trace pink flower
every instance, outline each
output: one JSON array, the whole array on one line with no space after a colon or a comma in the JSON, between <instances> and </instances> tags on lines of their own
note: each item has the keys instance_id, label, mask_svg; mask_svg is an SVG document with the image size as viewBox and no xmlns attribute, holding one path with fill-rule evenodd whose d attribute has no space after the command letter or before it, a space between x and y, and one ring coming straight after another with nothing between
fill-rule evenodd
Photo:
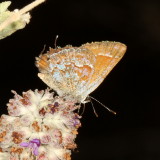
<instances>
[{"instance_id":1,"label":"pink flower","mask_svg":"<svg viewBox=\"0 0 160 160\"><path fill-rule=\"evenodd\" d=\"M25 147L31 148L32 149L32 153L36 156L38 155L38 149L40 146L40 140L38 139L34 139L30 141L29 140L29 144L28 142L24 142L20 143L20 146Z\"/></svg>"}]
</instances>

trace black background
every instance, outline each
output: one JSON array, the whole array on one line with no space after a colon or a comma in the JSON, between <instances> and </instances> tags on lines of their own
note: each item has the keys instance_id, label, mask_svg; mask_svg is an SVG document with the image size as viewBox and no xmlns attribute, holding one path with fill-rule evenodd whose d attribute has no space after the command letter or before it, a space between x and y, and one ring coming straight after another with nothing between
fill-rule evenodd
<instances>
[{"instance_id":1,"label":"black background","mask_svg":"<svg viewBox=\"0 0 160 160\"><path fill-rule=\"evenodd\" d=\"M6 102L13 96L9 90L16 90L19 94L23 91L38 89L45 89L46 86L37 76L38 71L34 64L35 57L39 55L44 45L54 47L54 42L56 35L59 35L57 45L62 47L68 44L75 46L79 46L87 42L107 40L112 41L118 41L126 44L128 48L127 52L124 57L99 87L90 95L117 112L116 116L110 113L98 103L93 101L94 106L99 116L97 119L94 114L90 103L88 103L82 119L82 126L79 130L79 134L76 140L78 147L74 152L72 156L73 160L138 160L156 160L160 159L160 101L159 73L160 65L159 61L160 57L160 2L155 0L134 0L114 1L108 0L104 1L98 0L47 0L47 2L34 9L31 13L32 17L30 24L25 29L18 31L11 36L0 41L0 99L1 113L7 114ZM21 8L33 1L29 0L22 1L13 0L10 9Z\"/></svg>"}]
</instances>

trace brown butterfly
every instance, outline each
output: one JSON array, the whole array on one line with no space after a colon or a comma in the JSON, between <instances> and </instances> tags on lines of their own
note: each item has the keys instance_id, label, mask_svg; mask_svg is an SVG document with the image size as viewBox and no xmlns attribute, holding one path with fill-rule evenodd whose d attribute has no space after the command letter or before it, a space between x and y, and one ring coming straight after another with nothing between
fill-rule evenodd
<instances>
[{"instance_id":1,"label":"brown butterfly","mask_svg":"<svg viewBox=\"0 0 160 160\"><path fill-rule=\"evenodd\" d=\"M62 48L51 49L45 54L43 54L36 58L36 65L39 69L40 73L38 75L48 86L57 92L59 96L62 96L69 99L75 100L75 102L84 103L88 95L96 89L102 82L109 73L120 60L123 56L126 51L126 45L118 42L102 41L104 42L98 42L86 43L79 47L75 47L68 45Z\"/></svg>"}]
</instances>

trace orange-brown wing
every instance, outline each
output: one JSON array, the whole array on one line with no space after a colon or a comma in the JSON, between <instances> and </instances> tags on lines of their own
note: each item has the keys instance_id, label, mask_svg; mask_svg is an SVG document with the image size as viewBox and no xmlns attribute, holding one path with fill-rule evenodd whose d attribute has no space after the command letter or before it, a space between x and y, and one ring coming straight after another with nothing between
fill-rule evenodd
<instances>
[{"instance_id":1,"label":"orange-brown wing","mask_svg":"<svg viewBox=\"0 0 160 160\"><path fill-rule=\"evenodd\" d=\"M81 47L75 48L77 47L73 47L69 46L71 47L65 47L60 50L57 51L59 52L52 52L55 51L51 49L47 54L42 55L38 58L37 59L36 64L39 69L41 73L37 75L50 87L56 91L61 96L69 97L81 102L86 98L83 93L86 92L87 86L88 88L87 83L91 78L94 70L94 66L93 66L96 60L94 54L93 56L92 52L85 48Z\"/></svg>"},{"instance_id":2,"label":"orange-brown wing","mask_svg":"<svg viewBox=\"0 0 160 160\"><path fill-rule=\"evenodd\" d=\"M105 41L107 42L102 42L88 43L78 47L67 46L63 48L56 49L52 49L46 54L42 55L37 59L36 64L40 71L38 75L46 84L57 92L61 96L67 96L73 98L79 102L83 102L90 93L97 88L104 79L112 69L118 62L122 57L126 50L126 46L120 43L116 42L109 42Z\"/></svg>"},{"instance_id":3,"label":"orange-brown wing","mask_svg":"<svg viewBox=\"0 0 160 160\"><path fill-rule=\"evenodd\" d=\"M123 56L126 51L127 46L123 44L118 42L113 42L106 41L102 42L97 42L84 44L83 47L88 49L88 50L92 51L92 52L96 57L96 61L94 65L94 72L92 76L92 77L88 83L88 90L86 94L89 94L95 90L102 82L105 78L110 72L114 67L120 60Z\"/></svg>"}]
</instances>

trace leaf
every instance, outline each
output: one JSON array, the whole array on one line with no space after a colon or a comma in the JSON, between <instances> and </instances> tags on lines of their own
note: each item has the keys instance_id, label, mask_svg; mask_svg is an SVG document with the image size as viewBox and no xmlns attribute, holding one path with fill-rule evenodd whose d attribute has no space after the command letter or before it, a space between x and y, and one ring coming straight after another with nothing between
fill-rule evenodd
<instances>
[{"instance_id":1,"label":"leaf","mask_svg":"<svg viewBox=\"0 0 160 160\"><path fill-rule=\"evenodd\" d=\"M5 27L1 32L0 30L0 39L2 39L10 35L20 29L22 29L26 26L27 22L28 24L30 19L30 15L31 14L27 13L23 15L21 15L20 19L16 21L11 23ZM4 11L1 15L0 13L0 23L4 22L8 17L12 16L12 13L14 12L7 11L5 13Z\"/></svg>"},{"instance_id":2,"label":"leaf","mask_svg":"<svg viewBox=\"0 0 160 160\"><path fill-rule=\"evenodd\" d=\"M11 1L7 1L0 3L0 14L6 11L7 11L7 10L11 3Z\"/></svg>"}]
</instances>

